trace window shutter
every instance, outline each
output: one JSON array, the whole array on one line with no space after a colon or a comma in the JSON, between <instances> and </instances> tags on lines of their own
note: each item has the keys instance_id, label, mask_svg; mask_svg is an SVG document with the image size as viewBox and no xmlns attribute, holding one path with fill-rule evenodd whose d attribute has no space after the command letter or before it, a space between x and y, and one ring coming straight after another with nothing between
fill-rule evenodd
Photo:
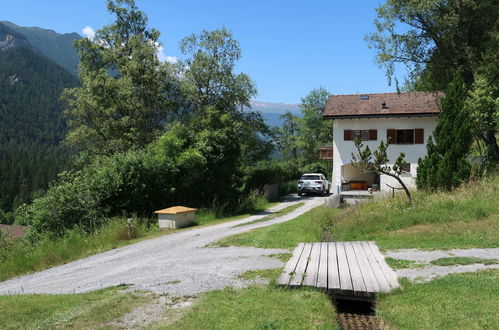
<instances>
[{"instance_id":1,"label":"window shutter","mask_svg":"<svg viewBox=\"0 0 499 330\"><path fill-rule=\"evenodd\" d=\"M415 138L415 144L424 144L424 129L416 129L414 130Z\"/></svg>"},{"instance_id":2,"label":"window shutter","mask_svg":"<svg viewBox=\"0 0 499 330\"><path fill-rule=\"evenodd\" d=\"M396 130L394 129L388 129L387 132L387 142L390 144L395 144L397 143L396 138Z\"/></svg>"},{"instance_id":3,"label":"window shutter","mask_svg":"<svg viewBox=\"0 0 499 330\"><path fill-rule=\"evenodd\" d=\"M344 140L347 141L351 141L352 139L352 130L344 130Z\"/></svg>"},{"instance_id":4,"label":"window shutter","mask_svg":"<svg viewBox=\"0 0 499 330\"><path fill-rule=\"evenodd\" d=\"M373 129L369 130L369 140L377 140L377 131L376 129Z\"/></svg>"}]
</instances>

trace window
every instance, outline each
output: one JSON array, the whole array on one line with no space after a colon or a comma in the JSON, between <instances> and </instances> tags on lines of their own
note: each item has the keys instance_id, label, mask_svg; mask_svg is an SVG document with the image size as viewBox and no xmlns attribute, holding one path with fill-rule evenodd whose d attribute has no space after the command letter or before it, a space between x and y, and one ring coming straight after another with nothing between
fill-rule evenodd
<instances>
[{"instance_id":1,"label":"window","mask_svg":"<svg viewBox=\"0 0 499 330\"><path fill-rule=\"evenodd\" d=\"M397 144L414 144L414 130L410 129L405 129L403 130L396 130L396 138Z\"/></svg>"},{"instance_id":2,"label":"window","mask_svg":"<svg viewBox=\"0 0 499 330\"><path fill-rule=\"evenodd\" d=\"M377 130L375 129L372 129L368 130L344 130L344 140L347 141L353 141L356 137L360 137L361 141L366 141L377 140Z\"/></svg>"},{"instance_id":3,"label":"window","mask_svg":"<svg viewBox=\"0 0 499 330\"><path fill-rule=\"evenodd\" d=\"M405 172L409 172L411 171L411 167L410 163L406 163L402 168L402 171Z\"/></svg>"},{"instance_id":4,"label":"window","mask_svg":"<svg viewBox=\"0 0 499 330\"><path fill-rule=\"evenodd\" d=\"M387 129L387 141L391 144L424 144L424 129Z\"/></svg>"}]
</instances>

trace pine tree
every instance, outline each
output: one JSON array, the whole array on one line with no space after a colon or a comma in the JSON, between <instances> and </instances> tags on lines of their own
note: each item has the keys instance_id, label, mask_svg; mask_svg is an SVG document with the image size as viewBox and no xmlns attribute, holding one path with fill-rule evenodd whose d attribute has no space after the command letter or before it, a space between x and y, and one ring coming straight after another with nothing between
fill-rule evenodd
<instances>
[{"instance_id":1,"label":"pine tree","mask_svg":"<svg viewBox=\"0 0 499 330\"><path fill-rule=\"evenodd\" d=\"M450 190L456 187L469 178L471 168L466 158L472 142L472 132L471 121L469 113L464 107L464 103L467 96L467 92L464 82L460 76L456 75L447 88L445 97L442 99L441 110L438 123L433 135L433 139L430 137L427 144L427 156L423 159L419 159L419 164L417 178L417 182L418 188L435 190L436 189L443 189Z\"/></svg>"}]
</instances>

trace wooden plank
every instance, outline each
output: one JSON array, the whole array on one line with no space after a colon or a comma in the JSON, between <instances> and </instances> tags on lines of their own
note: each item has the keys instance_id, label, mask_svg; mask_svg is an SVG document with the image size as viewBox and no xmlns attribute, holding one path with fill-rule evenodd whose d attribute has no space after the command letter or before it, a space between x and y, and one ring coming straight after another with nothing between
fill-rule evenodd
<instances>
[{"instance_id":1,"label":"wooden plank","mask_svg":"<svg viewBox=\"0 0 499 330\"><path fill-rule=\"evenodd\" d=\"M328 281L327 279L328 285L328 289L334 293L339 293L340 289L340 279L338 267L337 250L335 241L327 244L328 246Z\"/></svg>"},{"instance_id":2,"label":"wooden plank","mask_svg":"<svg viewBox=\"0 0 499 330\"><path fill-rule=\"evenodd\" d=\"M343 242L336 242L337 256L340 287L340 294L347 295L353 295L354 289L352 282L352 279L350 273L350 269L346 255L345 246Z\"/></svg>"},{"instance_id":3,"label":"wooden plank","mask_svg":"<svg viewBox=\"0 0 499 330\"><path fill-rule=\"evenodd\" d=\"M308 264L312 245L311 243L306 243L305 242L303 251L300 257L296 267L293 275L289 283L289 286L300 286L302 282L303 278L306 273L306 269Z\"/></svg>"},{"instance_id":4,"label":"wooden plank","mask_svg":"<svg viewBox=\"0 0 499 330\"><path fill-rule=\"evenodd\" d=\"M370 241L368 244L382 270L385 277L388 283L392 289L400 287L399 286L397 276L393 270L388 266L384 259L384 257L375 243Z\"/></svg>"},{"instance_id":5,"label":"wooden plank","mask_svg":"<svg viewBox=\"0 0 499 330\"><path fill-rule=\"evenodd\" d=\"M319 266L321 249L320 243L313 243L308 265L306 271L306 275L304 279L303 280L303 285L306 286L316 287Z\"/></svg>"},{"instance_id":6,"label":"wooden plank","mask_svg":"<svg viewBox=\"0 0 499 330\"><path fill-rule=\"evenodd\" d=\"M301 255L304 248L304 243L299 243L299 245L294 250L292 256L288 261L281 274L278 280L278 284L281 285L288 285L291 279L292 275L292 274L295 270L299 259Z\"/></svg>"},{"instance_id":7,"label":"wooden plank","mask_svg":"<svg viewBox=\"0 0 499 330\"><path fill-rule=\"evenodd\" d=\"M370 265L366 255L362 247L361 242L351 242L352 248L354 249L356 258L360 268L362 277L366 288L366 292L371 295L382 290L380 288L375 275Z\"/></svg>"},{"instance_id":8,"label":"wooden plank","mask_svg":"<svg viewBox=\"0 0 499 330\"><path fill-rule=\"evenodd\" d=\"M352 281L354 291L354 295L366 295L367 293L366 287L361 273L362 271L359 266L355 252L352 246L352 242L345 242L345 252L347 257L348 263L350 270L350 274Z\"/></svg>"},{"instance_id":9,"label":"wooden plank","mask_svg":"<svg viewBox=\"0 0 499 330\"><path fill-rule=\"evenodd\" d=\"M328 272L328 247L329 243L325 242L319 244L321 244L321 250L319 266L317 282L316 286L319 288L326 288L327 290ZM335 257L336 259L336 254Z\"/></svg>"},{"instance_id":10,"label":"wooden plank","mask_svg":"<svg viewBox=\"0 0 499 330\"><path fill-rule=\"evenodd\" d=\"M375 276L377 281L380 288L380 291L387 292L391 290L391 288L380 266L371 249L366 241L365 241L360 242L360 243L368 260L370 266Z\"/></svg>"}]
</instances>

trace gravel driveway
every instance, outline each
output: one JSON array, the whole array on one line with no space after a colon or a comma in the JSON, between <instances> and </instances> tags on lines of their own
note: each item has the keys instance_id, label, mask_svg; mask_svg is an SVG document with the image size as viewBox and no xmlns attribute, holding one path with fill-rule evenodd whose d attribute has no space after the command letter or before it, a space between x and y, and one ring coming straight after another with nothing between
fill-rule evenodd
<instances>
[{"instance_id":1,"label":"gravel driveway","mask_svg":"<svg viewBox=\"0 0 499 330\"><path fill-rule=\"evenodd\" d=\"M32 274L0 282L0 294L41 293L61 294L86 292L121 284L130 284L132 289L140 289L179 296L196 295L207 290L220 289L228 286L239 287L245 286L252 282L237 278L238 275L249 270L259 270L283 267L283 262L268 255L290 251L283 249L263 249L251 247L234 247L222 248L205 246L224 237L291 220L315 207L324 203L324 197L290 197L289 199L263 213L240 220L211 226L183 231L112 250L83 259ZM272 220L233 228L234 225L252 221L291 205L304 201L304 205L285 215Z\"/></svg>"}]
</instances>

